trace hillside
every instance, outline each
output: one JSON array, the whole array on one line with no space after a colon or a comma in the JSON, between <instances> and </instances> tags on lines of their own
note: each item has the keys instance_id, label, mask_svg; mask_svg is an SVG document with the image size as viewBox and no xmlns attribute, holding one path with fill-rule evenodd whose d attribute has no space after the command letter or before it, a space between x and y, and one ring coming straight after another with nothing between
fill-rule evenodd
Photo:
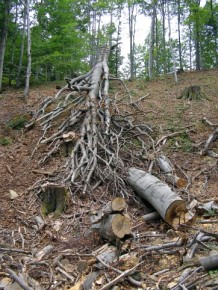
<instances>
[{"instance_id":1,"label":"hillside","mask_svg":"<svg viewBox=\"0 0 218 290\"><path fill-rule=\"evenodd\" d=\"M44 222L43 228L38 228L35 218L41 214L41 203L36 191L37 182L53 174L59 167L66 157L60 152L42 166L38 163L49 150L46 145L39 146L34 150L42 133L39 126L26 130L14 130L9 121L22 114L29 120L45 97L54 96L57 91L54 83L32 88L27 105L23 103L21 96L23 91L7 90L0 96L0 172L1 176L0 197L1 206L0 211L1 222L0 227L1 234L0 238L0 289L13 289L3 287L1 283L6 282L6 268L11 269L17 273L22 272L32 278L35 282L22 278L31 285L38 282L41 288L35 289L80 289L72 286L77 282L84 281L86 275L96 270L94 265L87 265L81 270L78 265L79 260L84 261L95 250L106 243L95 233L89 231L90 227L89 215L92 210L98 210L109 201L121 194L113 189L110 196L105 194L106 186L101 186L88 196L73 191L67 200L67 207L63 214L57 219L52 215L43 218ZM151 148L146 156L135 156L138 144L134 147L127 147L128 154L122 157L133 156L130 160L125 160L126 166L135 166L147 171L151 165L157 153L162 153L167 156L173 165L177 174L187 180L187 188L174 189L189 204L194 200L203 203L211 201L217 202L218 198L217 158L200 154L209 136L218 125L218 69L198 72L185 72L179 75L179 85L175 84L173 75L149 81L141 80L126 83L136 105L127 109L137 123L147 125L151 130L152 141L159 144L155 151ZM174 287L185 268L181 268L183 259L186 255L190 244L196 242L195 237L203 230L206 236L214 235L213 239L205 242L200 242L194 257L207 256L212 250L217 251L217 238L218 232L216 211L212 209L211 214L203 216L196 212L194 221L182 231L173 231L169 225L161 219L147 223L143 222L141 217L152 210L148 204L144 204L132 191L125 197L132 222L132 230L134 237L130 238L125 253L133 252L140 257L144 246L165 244L183 238L182 246L171 248L167 251L151 251L144 255L144 263L138 267L134 279L139 279L143 285L137 287L130 284L125 280L117 281L118 289L179 289ZM198 270L188 277L186 287L180 289L218 289L217 272ZM128 97L122 85L116 82L110 82L110 96L120 99L125 98L118 106L121 113L127 108ZM178 98L186 88L193 85L200 86L206 98L201 100L195 100L191 101ZM111 269L107 269L104 276L101 272L93 289L103 289L103 285L114 279L117 274ZM37 260L34 255L48 245L53 245L53 250L48 255ZM127 270L134 266L134 261L130 258L129 266L118 261L113 263L114 267L123 271ZM154 163L151 171L165 182L165 177ZM216 140L210 144L214 152L218 154L218 141ZM11 200L9 190L15 191L19 196ZM141 102L136 101L145 96ZM211 122L214 126L209 125L207 121ZM204 218L208 221L201 223ZM15 289L19 289L16 283Z\"/></svg>"}]
</instances>

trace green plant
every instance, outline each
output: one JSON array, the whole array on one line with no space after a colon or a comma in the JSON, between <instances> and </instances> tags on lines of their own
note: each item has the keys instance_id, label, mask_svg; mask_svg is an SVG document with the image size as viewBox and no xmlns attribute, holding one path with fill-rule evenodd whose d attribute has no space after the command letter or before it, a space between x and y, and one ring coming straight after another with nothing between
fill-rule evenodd
<instances>
[{"instance_id":1,"label":"green plant","mask_svg":"<svg viewBox=\"0 0 218 290\"><path fill-rule=\"evenodd\" d=\"M25 125L28 121L28 116L24 115L20 115L16 116L9 120L6 124L6 126L10 128L15 130L19 130L23 128L24 128Z\"/></svg>"},{"instance_id":2,"label":"green plant","mask_svg":"<svg viewBox=\"0 0 218 290\"><path fill-rule=\"evenodd\" d=\"M215 270L210 270L209 273L210 276L213 277L217 277L218 275L218 269L213 269Z\"/></svg>"},{"instance_id":3,"label":"green plant","mask_svg":"<svg viewBox=\"0 0 218 290\"><path fill-rule=\"evenodd\" d=\"M6 146L11 144L12 142L11 138L7 137L0 137L0 145Z\"/></svg>"}]
</instances>

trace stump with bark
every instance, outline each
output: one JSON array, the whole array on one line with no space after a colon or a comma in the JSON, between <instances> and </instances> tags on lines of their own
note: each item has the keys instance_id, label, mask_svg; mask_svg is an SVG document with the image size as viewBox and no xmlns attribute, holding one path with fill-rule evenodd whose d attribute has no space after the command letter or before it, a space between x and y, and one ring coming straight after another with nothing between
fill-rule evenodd
<instances>
[{"instance_id":1,"label":"stump with bark","mask_svg":"<svg viewBox=\"0 0 218 290\"><path fill-rule=\"evenodd\" d=\"M63 211L65 207L66 203L67 192L65 187L57 184L45 183L47 184L42 185L41 197L42 201L42 214L47 215L47 214L54 213L55 216L59 216Z\"/></svg>"},{"instance_id":2,"label":"stump with bark","mask_svg":"<svg viewBox=\"0 0 218 290\"><path fill-rule=\"evenodd\" d=\"M186 99L190 101L193 100L199 100L206 99L206 97L204 93L202 91L200 87L201 86L199 86L193 85L195 86L190 86L184 89L184 90L180 96L179 95L178 99Z\"/></svg>"}]
</instances>

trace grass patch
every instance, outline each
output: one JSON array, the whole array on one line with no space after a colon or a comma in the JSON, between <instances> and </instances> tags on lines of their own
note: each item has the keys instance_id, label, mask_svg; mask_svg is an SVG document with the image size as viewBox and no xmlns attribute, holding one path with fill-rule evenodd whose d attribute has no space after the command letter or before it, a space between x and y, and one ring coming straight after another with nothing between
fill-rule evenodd
<instances>
[{"instance_id":1,"label":"grass patch","mask_svg":"<svg viewBox=\"0 0 218 290\"><path fill-rule=\"evenodd\" d=\"M19 130L23 128L24 128L25 125L29 120L28 116L24 115L20 115L16 116L9 120L6 124L7 127L12 129L15 130Z\"/></svg>"},{"instance_id":2,"label":"grass patch","mask_svg":"<svg viewBox=\"0 0 218 290\"><path fill-rule=\"evenodd\" d=\"M0 145L5 146L12 144L12 142L11 138L7 137L0 137Z\"/></svg>"}]
</instances>

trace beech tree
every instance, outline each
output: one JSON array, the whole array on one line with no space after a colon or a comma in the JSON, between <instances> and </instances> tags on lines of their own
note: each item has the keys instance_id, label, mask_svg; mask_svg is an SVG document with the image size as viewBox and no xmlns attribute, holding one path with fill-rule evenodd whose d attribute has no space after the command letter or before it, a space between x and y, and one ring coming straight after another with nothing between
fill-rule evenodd
<instances>
[{"instance_id":1,"label":"beech tree","mask_svg":"<svg viewBox=\"0 0 218 290\"><path fill-rule=\"evenodd\" d=\"M26 79L24 93L24 95L25 101L29 93L30 78L31 72L31 40L30 23L30 11L29 0L25 0L25 5L24 3L26 10L27 28L27 55L28 59L26 73Z\"/></svg>"},{"instance_id":2,"label":"beech tree","mask_svg":"<svg viewBox=\"0 0 218 290\"><path fill-rule=\"evenodd\" d=\"M10 1L8 0L3 0L0 4L0 8L2 17L1 20L0 39L0 93L2 90L2 86L3 70L4 60L6 47L6 43L8 28L9 15L10 7Z\"/></svg>"}]
</instances>

